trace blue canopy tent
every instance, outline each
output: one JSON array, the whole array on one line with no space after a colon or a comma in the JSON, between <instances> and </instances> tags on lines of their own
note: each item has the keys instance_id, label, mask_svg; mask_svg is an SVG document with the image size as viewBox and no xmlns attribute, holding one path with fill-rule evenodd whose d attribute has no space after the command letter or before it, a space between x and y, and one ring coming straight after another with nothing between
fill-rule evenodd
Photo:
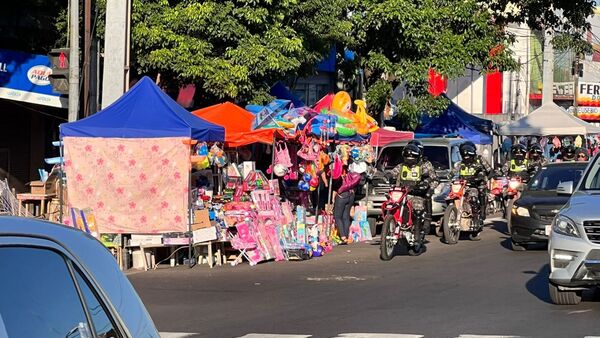
<instances>
[{"instance_id":1,"label":"blue canopy tent","mask_svg":"<svg viewBox=\"0 0 600 338\"><path fill-rule=\"evenodd\" d=\"M117 138L147 138L170 137L189 137L194 140L205 141L224 141L225 132L223 127L208 122L193 115L178 104L166 94L148 77L144 77L137 84L111 105L94 115L78 121L60 125L61 137L94 137Z\"/></svg>"},{"instance_id":2,"label":"blue canopy tent","mask_svg":"<svg viewBox=\"0 0 600 338\"><path fill-rule=\"evenodd\" d=\"M442 135L455 134L476 144L492 144L493 140L491 133L493 129L493 122L489 120L480 118L468 113L457 105L450 101L449 105L441 115L433 119L426 124L419 127L416 131L417 134Z\"/></svg>"},{"instance_id":3,"label":"blue canopy tent","mask_svg":"<svg viewBox=\"0 0 600 338\"><path fill-rule=\"evenodd\" d=\"M270 94L275 97L279 99L289 100L293 103L294 107L302 107L306 105L286 87L282 82L279 81L273 85L270 90Z\"/></svg>"}]
</instances>

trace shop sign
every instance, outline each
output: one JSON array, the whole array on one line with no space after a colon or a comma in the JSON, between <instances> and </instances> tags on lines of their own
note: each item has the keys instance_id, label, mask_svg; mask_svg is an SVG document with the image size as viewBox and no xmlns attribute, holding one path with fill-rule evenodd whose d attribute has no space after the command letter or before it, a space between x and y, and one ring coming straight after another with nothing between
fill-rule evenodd
<instances>
[{"instance_id":1,"label":"shop sign","mask_svg":"<svg viewBox=\"0 0 600 338\"><path fill-rule=\"evenodd\" d=\"M50 84L49 77L52 73L50 61L47 56L0 49L0 99L8 99L17 101L62 108L66 108L68 103L67 99L59 94L54 92Z\"/></svg>"},{"instance_id":2,"label":"shop sign","mask_svg":"<svg viewBox=\"0 0 600 338\"><path fill-rule=\"evenodd\" d=\"M572 82L555 82L553 85L553 93L554 99L572 99L574 94L574 83Z\"/></svg>"},{"instance_id":3,"label":"shop sign","mask_svg":"<svg viewBox=\"0 0 600 338\"><path fill-rule=\"evenodd\" d=\"M590 106L595 107L600 106L600 83L580 82L578 85L578 94L577 101L579 106Z\"/></svg>"}]
</instances>

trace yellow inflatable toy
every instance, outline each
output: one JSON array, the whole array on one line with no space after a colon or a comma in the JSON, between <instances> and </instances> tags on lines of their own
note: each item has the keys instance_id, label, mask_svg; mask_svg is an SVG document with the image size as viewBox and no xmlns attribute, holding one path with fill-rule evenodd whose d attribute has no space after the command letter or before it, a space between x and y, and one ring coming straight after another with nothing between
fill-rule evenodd
<instances>
[{"instance_id":1,"label":"yellow inflatable toy","mask_svg":"<svg viewBox=\"0 0 600 338\"><path fill-rule=\"evenodd\" d=\"M357 107L357 112L353 113L351 110L352 101L350 95L344 91L340 91L335 94L331 104L331 109L334 114L338 116L337 124L338 123L337 129L340 134L347 134L347 131L352 130L359 134L364 135L375 131L379 128L376 121L372 117L367 114L366 107L366 102L363 100L355 100L354 102Z\"/></svg>"}]
</instances>

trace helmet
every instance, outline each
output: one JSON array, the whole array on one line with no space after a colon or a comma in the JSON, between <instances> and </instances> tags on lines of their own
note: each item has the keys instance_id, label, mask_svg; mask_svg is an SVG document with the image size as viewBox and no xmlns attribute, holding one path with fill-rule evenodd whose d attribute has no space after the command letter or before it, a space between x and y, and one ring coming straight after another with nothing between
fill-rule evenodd
<instances>
[{"instance_id":1,"label":"helmet","mask_svg":"<svg viewBox=\"0 0 600 338\"><path fill-rule=\"evenodd\" d=\"M424 149L424 147L421 141L414 139L412 140L411 140L406 144L412 144L417 146L422 152Z\"/></svg>"},{"instance_id":2,"label":"helmet","mask_svg":"<svg viewBox=\"0 0 600 338\"><path fill-rule=\"evenodd\" d=\"M518 162L522 162L524 160L527 153L527 150L525 146L521 144L515 144L511 149L511 151L512 159Z\"/></svg>"},{"instance_id":3,"label":"helmet","mask_svg":"<svg viewBox=\"0 0 600 338\"><path fill-rule=\"evenodd\" d=\"M413 144L407 144L404 148L402 152L402 154L404 161L407 165L413 165L417 164L422 157L422 150L417 146Z\"/></svg>"},{"instance_id":4,"label":"helmet","mask_svg":"<svg viewBox=\"0 0 600 338\"><path fill-rule=\"evenodd\" d=\"M576 154L576 150L574 146L573 145L569 145L565 147L564 146L561 153L563 162L564 161L574 161L575 159Z\"/></svg>"},{"instance_id":5,"label":"helmet","mask_svg":"<svg viewBox=\"0 0 600 338\"><path fill-rule=\"evenodd\" d=\"M459 150L461 156L463 161L464 162L468 164L473 163L475 159L477 154L475 145L471 142L469 141L460 145Z\"/></svg>"},{"instance_id":6,"label":"helmet","mask_svg":"<svg viewBox=\"0 0 600 338\"><path fill-rule=\"evenodd\" d=\"M541 159L543 155L543 151L542 147L538 144L532 144L529 149L530 158L537 160Z\"/></svg>"},{"instance_id":7,"label":"helmet","mask_svg":"<svg viewBox=\"0 0 600 338\"><path fill-rule=\"evenodd\" d=\"M584 148L581 147L576 150L576 160L579 161L586 161L589 159L589 155L587 150Z\"/></svg>"}]
</instances>

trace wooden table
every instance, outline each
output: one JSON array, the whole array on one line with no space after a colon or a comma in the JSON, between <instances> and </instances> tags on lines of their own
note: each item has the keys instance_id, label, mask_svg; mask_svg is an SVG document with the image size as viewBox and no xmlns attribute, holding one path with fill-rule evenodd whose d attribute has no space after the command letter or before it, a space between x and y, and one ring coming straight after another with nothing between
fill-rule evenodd
<instances>
[{"instance_id":1,"label":"wooden table","mask_svg":"<svg viewBox=\"0 0 600 338\"><path fill-rule=\"evenodd\" d=\"M47 202L50 202L57 194L42 194L20 193L22 194L17 194L17 198L20 202L19 207L19 213L21 213L23 203L25 206L25 210L33 215L36 216L44 217ZM29 205L37 201L41 202L40 203L40 213L37 215L35 213L35 206L31 212L29 211Z\"/></svg>"}]
</instances>

